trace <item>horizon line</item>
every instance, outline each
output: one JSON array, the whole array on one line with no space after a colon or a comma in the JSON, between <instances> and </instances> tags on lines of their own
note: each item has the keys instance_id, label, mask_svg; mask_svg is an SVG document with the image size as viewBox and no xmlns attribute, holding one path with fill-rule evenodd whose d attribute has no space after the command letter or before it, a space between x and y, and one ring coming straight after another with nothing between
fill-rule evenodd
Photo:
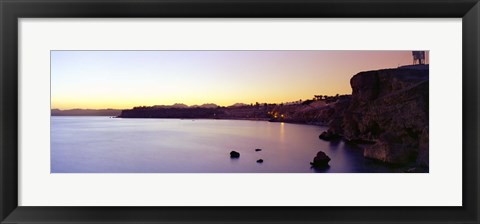
<instances>
[{"instance_id":1,"label":"horizon line","mask_svg":"<svg viewBox=\"0 0 480 224\"><path fill-rule=\"evenodd\" d=\"M214 103L210 103L196 104L189 105L184 103L176 103L169 105L162 104L152 105L140 105L127 108L82 108L78 107L66 109L56 108L51 108L51 110L106 110L129 110L133 109L137 107L172 107L178 105L176 106L196 107L201 107L205 105L214 105L218 107L231 107L236 105L241 106L250 106L255 105L258 103L260 105L266 105L264 104L270 105L291 104L298 104L302 102L309 101L307 100L319 101L326 100L324 99L315 99L314 100L315 96L325 96L327 95L314 95L314 97L309 99L304 99L306 100L301 99L296 101L292 101L277 103L268 103L264 102L260 103L261 102L249 103L250 104L244 103L235 103L227 106ZM338 96L334 95L334 96L326 96L328 97L334 97L347 96L352 94L338 94Z\"/></svg>"}]
</instances>

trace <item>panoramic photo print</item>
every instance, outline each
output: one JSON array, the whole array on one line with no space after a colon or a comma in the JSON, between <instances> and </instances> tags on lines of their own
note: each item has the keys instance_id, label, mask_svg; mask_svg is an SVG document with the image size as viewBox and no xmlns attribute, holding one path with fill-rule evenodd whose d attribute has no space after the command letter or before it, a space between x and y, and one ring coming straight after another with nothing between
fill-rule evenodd
<instances>
[{"instance_id":1,"label":"panoramic photo print","mask_svg":"<svg viewBox=\"0 0 480 224\"><path fill-rule=\"evenodd\" d=\"M51 173L429 173L429 50L389 51L259 50L187 51L51 51L51 95L50 164Z\"/></svg>"}]
</instances>

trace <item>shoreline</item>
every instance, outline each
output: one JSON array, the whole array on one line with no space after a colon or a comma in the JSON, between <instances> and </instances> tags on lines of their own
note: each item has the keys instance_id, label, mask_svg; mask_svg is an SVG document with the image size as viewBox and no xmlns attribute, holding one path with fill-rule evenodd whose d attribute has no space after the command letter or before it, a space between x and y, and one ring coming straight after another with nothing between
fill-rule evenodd
<instances>
[{"instance_id":1,"label":"shoreline","mask_svg":"<svg viewBox=\"0 0 480 224\"><path fill-rule=\"evenodd\" d=\"M163 118L157 117L153 118L137 117L138 118L132 117L126 117L128 118L116 116L118 117L112 117L112 118L133 119L170 119L191 120L235 120L256 121L263 121L275 123L282 123L297 124L310 125L314 126L327 127L328 129L328 124L326 124L319 122L303 122L299 121L283 120L273 120L269 118Z\"/></svg>"},{"instance_id":2,"label":"shoreline","mask_svg":"<svg viewBox=\"0 0 480 224\"><path fill-rule=\"evenodd\" d=\"M125 117L115 116L93 115L51 115L51 117L106 117L110 118L131 119L169 119L190 120L235 120L256 121L263 121L275 123L282 123L297 124L315 126L324 127L328 128L328 124L327 124L320 122L306 122L287 120L273 120L269 118L163 118L157 117L153 118L143 117Z\"/></svg>"}]
</instances>

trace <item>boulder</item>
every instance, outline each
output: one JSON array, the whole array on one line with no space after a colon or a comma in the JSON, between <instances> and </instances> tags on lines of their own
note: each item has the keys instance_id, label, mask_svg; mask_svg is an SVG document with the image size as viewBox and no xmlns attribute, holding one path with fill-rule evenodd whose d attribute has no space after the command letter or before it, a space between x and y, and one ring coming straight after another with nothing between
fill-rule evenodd
<instances>
[{"instance_id":1,"label":"boulder","mask_svg":"<svg viewBox=\"0 0 480 224\"><path fill-rule=\"evenodd\" d=\"M315 157L314 156L313 162L310 163L313 167L318 168L324 168L329 166L329 164L328 164L331 159L322 151L319 151Z\"/></svg>"},{"instance_id":2,"label":"boulder","mask_svg":"<svg viewBox=\"0 0 480 224\"><path fill-rule=\"evenodd\" d=\"M263 159L260 159L255 162L259 163L263 163Z\"/></svg>"},{"instance_id":3,"label":"boulder","mask_svg":"<svg viewBox=\"0 0 480 224\"><path fill-rule=\"evenodd\" d=\"M230 154L230 158L239 158L240 157L240 153L235 151L231 151Z\"/></svg>"},{"instance_id":4,"label":"boulder","mask_svg":"<svg viewBox=\"0 0 480 224\"><path fill-rule=\"evenodd\" d=\"M262 151L262 149L258 148L254 150L257 151L255 152Z\"/></svg>"},{"instance_id":5,"label":"boulder","mask_svg":"<svg viewBox=\"0 0 480 224\"><path fill-rule=\"evenodd\" d=\"M330 141L340 139L340 136L339 135L332 132L326 131L322 132L319 136L319 138L326 141Z\"/></svg>"}]
</instances>

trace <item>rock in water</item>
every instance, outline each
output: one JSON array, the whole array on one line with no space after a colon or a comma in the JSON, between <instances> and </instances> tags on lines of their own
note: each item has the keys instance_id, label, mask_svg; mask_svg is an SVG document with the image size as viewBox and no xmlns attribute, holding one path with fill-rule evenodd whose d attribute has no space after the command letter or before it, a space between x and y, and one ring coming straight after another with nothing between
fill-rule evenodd
<instances>
[{"instance_id":1,"label":"rock in water","mask_svg":"<svg viewBox=\"0 0 480 224\"><path fill-rule=\"evenodd\" d=\"M255 152L262 151L262 149L258 148L254 150L257 151Z\"/></svg>"},{"instance_id":2,"label":"rock in water","mask_svg":"<svg viewBox=\"0 0 480 224\"><path fill-rule=\"evenodd\" d=\"M330 141L335 140L340 138L340 136L334 133L326 131L322 132L319 136L319 138L326 141Z\"/></svg>"},{"instance_id":3,"label":"rock in water","mask_svg":"<svg viewBox=\"0 0 480 224\"><path fill-rule=\"evenodd\" d=\"M263 159L260 159L255 162L259 163L263 163Z\"/></svg>"},{"instance_id":4,"label":"rock in water","mask_svg":"<svg viewBox=\"0 0 480 224\"><path fill-rule=\"evenodd\" d=\"M239 158L240 157L240 153L235 151L231 151L230 153L230 157L233 158Z\"/></svg>"},{"instance_id":5,"label":"rock in water","mask_svg":"<svg viewBox=\"0 0 480 224\"><path fill-rule=\"evenodd\" d=\"M329 164L328 164L331 159L322 151L319 151L315 157L314 158L313 162L310 163L313 167L318 168L324 168L329 166Z\"/></svg>"}]
</instances>

